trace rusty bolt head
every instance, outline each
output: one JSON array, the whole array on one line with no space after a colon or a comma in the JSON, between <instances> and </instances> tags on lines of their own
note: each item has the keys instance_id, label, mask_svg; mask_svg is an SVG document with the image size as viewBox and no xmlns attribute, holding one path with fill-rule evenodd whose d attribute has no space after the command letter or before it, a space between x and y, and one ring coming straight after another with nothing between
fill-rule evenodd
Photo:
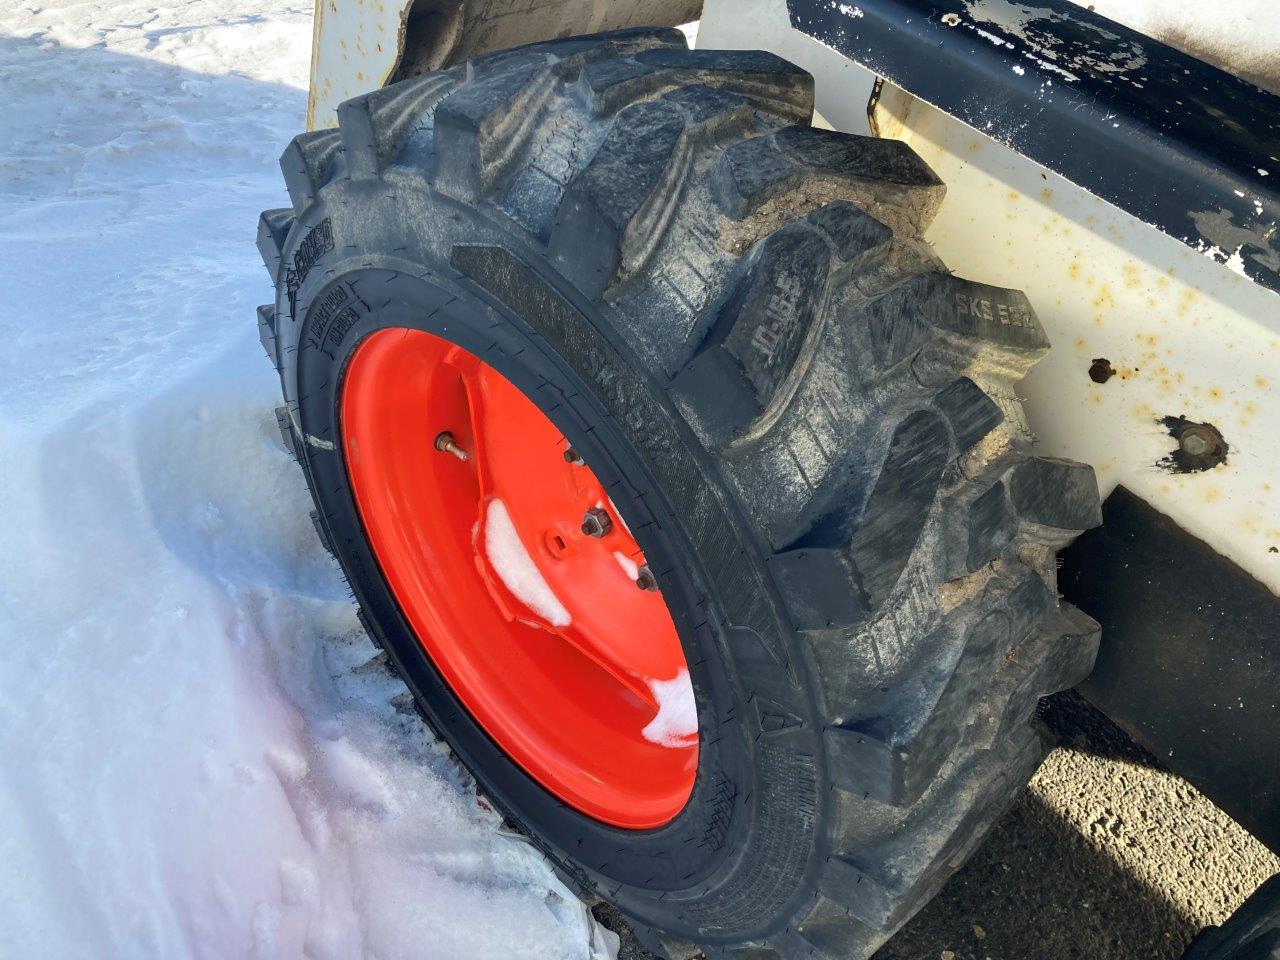
<instances>
[{"instance_id":1,"label":"rusty bolt head","mask_svg":"<svg viewBox=\"0 0 1280 960\"><path fill-rule=\"evenodd\" d=\"M581 525L582 534L598 538L602 537L612 529L612 519L604 509L596 507L587 511Z\"/></svg>"},{"instance_id":2,"label":"rusty bolt head","mask_svg":"<svg viewBox=\"0 0 1280 960\"><path fill-rule=\"evenodd\" d=\"M1179 446L1188 456L1200 458L1213 456L1219 448L1220 444L1216 432L1204 425L1196 424L1190 424L1184 428L1178 436Z\"/></svg>"},{"instance_id":3,"label":"rusty bolt head","mask_svg":"<svg viewBox=\"0 0 1280 960\"><path fill-rule=\"evenodd\" d=\"M639 568L635 582L637 587L642 590L649 591L658 591L658 584L649 566L646 563Z\"/></svg>"},{"instance_id":4,"label":"rusty bolt head","mask_svg":"<svg viewBox=\"0 0 1280 960\"><path fill-rule=\"evenodd\" d=\"M584 465L584 460L571 446L564 451L563 456L566 462L576 466L580 466Z\"/></svg>"},{"instance_id":5,"label":"rusty bolt head","mask_svg":"<svg viewBox=\"0 0 1280 960\"><path fill-rule=\"evenodd\" d=\"M1193 456L1200 456L1204 454L1209 450L1211 445L1209 440L1198 433L1188 432L1181 437L1180 445L1185 452Z\"/></svg>"}]
</instances>

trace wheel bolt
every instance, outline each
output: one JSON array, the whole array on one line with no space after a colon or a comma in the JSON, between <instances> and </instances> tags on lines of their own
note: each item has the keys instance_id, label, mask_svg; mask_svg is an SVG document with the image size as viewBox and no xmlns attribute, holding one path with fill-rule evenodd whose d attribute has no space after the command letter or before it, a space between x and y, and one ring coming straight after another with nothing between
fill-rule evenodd
<instances>
[{"instance_id":1,"label":"wheel bolt","mask_svg":"<svg viewBox=\"0 0 1280 960\"><path fill-rule=\"evenodd\" d=\"M563 454L565 461L576 466L584 466L584 459L571 447L565 450Z\"/></svg>"},{"instance_id":2,"label":"wheel bolt","mask_svg":"<svg viewBox=\"0 0 1280 960\"><path fill-rule=\"evenodd\" d=\"M658 591L658 586L657 581L648 565L644 564L639 568L635 582L636 585L639 589L647 591Z\"/></svg>"},{"instance_id":3,"label":"wheel bolt","mask_svg":"<svg viewBox=\"0 0 1280 960\"><path fill-rule=\"evenodd\" d=\"M441 433L435 438L434 445L438 451L449 453L464 462L468 460L468 456L467 452L458 446L453 435L450 432L446 431Z\"/></svg>"},{"instance_id":4,"label":"wheel bolt","mask_svg":"<svg viewBox=\"0 0 1280 960\"><path fill-rule=\"evenodd\" d=\"M1188 430L1180 437L1180 445L1185 452L1192 456L1201 456L1209 452L1212 445L1210 439L1201 433Z\"/></svg>"},{"instance_id":5,"label":"wheel bolt","mask_svg":"<svg viewBox=\"0 0 1280 960\"><path fill-rule=\"evenodd\" d=\"M608 513L602 508L596 507L587 511L581 525L582 534L598 538L602 537L612 529L612 520Z\"/></svg>"}]
</instances>

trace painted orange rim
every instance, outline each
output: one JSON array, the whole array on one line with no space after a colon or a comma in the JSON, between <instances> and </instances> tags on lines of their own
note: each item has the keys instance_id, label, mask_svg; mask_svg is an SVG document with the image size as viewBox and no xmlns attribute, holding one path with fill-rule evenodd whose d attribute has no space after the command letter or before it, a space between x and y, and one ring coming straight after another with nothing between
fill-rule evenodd
<instances>
[{"instance_id":1,"label":"painted orange rim","mask_svg":"<svg viewBox=\"0 0 1280 960\"><path fill-rule=\"evenodd\" d=\"M344 375L340 404L342 444L360 518L385 578L416 637L458 699L498 746L534 779L566 804L607 824L630 829L658 828L674 819L692 795L698 756L696 713L686 660L674 623L637 542L598 478L535 404L496 370L457 345L417 329L393 328L375 332L359 344Z\"/></svg>"}]
</instances>

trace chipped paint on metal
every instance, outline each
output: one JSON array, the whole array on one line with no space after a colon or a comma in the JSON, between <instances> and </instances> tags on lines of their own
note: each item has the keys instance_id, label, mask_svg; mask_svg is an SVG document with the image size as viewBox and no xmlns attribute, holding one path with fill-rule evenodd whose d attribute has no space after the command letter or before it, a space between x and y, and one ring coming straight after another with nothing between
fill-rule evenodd
<instances>
[{"instance_id":1,"label":"chipped paint on metal","mask_svg":"<svg viewBox=\"0 0 1280 960\"><path fill-rule=\"evenodd\" d=\"M1280 486L1270 482L1280 459L1280 395L1272 372L1280 361L1280 318L1274 295L1230 271L1230 258L1206 258L927 105L917 102L899 125L905 138L948 185L948 197L927 236L943 260L959 275L1026 290L1055 348L1022 384L1030 422L1044 453L1094 464L1104 496L1121 483L1280 593L1280 561L1268 549L1280 540ZM1171 473L1160 465L1170 457L1168 415L1213 424L1230 441L1233 457L1211 470ZM1103 357L1114 372L1099 384L1087 372ZM904 98L881 98L891 108Z\"/></svg>"},{"instance_id":2,"label":"chipped paint on metal","mask_svg":"<svg viewBox=\"0 0 1280 960\"><path fill-rule=\"evenodd\" d=\"M403 49L406 23L413 0L317 0L313 36L312 65L307 117L308 129L332 128L337 125L336 108L341 102L383 86L393 73Z\"/></svg>"},{"instance_id":3,"label":"chipped paint on metal","mask_svg":"<svg viewBox=\"0 0 1280 960\"><path fill-rule=\"evenodd\" d=\"M1229 264L1203 255L886 81L873 109L880 133L908 141L948 186L947 197L927 236L944 262L960 276L1025 290L1055 347L1020 386L1040 453L1088 462L1095 467L1104 496L1121 483L1280 593L1280 481L1272 479L1280 456L1280 376L1280 316L1274 294L1228 270ZM699 44L743 48L760 44L812 72L825 119L836 129L866 133L865 99L875 83L875 75L839 58L829 47L776 23L782 0L707 0ZM1171 414L1214 425L1230 442L1230 461L1200 473L1171 473L1156 465L1170 453L1170 436L1160 419ZM1218 233L1229 261L1239 242ZM1100 359L1111 372L1098 368L1099 383L1088 372Z\"/></svg>"},{"instance_id":4,"label":"chipped paint on metal","mask_svg":"<svg viewBox=\"0 0 1280 960\"><path fill-rule=\"evenodd\" d=\"M1280 136L1280 98L1067 0L862 0L863 19L840 17L822 0L787 0L794 28L997 140L1263 286L1280 293L1280 192L1264 176Z\"/></svg>"}]
</instances>

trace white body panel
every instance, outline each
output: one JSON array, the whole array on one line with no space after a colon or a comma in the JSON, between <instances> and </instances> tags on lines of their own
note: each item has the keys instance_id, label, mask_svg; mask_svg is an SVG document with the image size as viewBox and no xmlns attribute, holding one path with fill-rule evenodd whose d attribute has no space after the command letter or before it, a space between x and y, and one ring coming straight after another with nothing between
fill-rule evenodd
<instances>
[{"instance_id":1,"label":"white body panel","mask_svg":"<svg viewBox=\"0 0 1280 960\"><path fill-rule=\"evenodd\" d=\"M404 28L412 0L316 0L313 27L311 78L307 114L308 130L337 127L336 108L341 102L385 85L398 62L404 41Z\"/></svg>"},{"instance_id":2,"label":"white body panel","mask_svg":"<svg viewBox=\"0 0 1280 960\"><path fill-rule=\"evenodd\" d=\"M1280 298L937 110L886 84L876 114L878 129L909 143L948 185L947 197L927 236L941 258L960 276L1026 291L1055 347L1022 384L1030 423L1042 454L1093 464L1104 496L1121 483L1280 593L1280 517ZM811 71L816 78L818 112L835 129L867 134L866 106L875 77L790 27L784 0L706 0L697 45L709 48L767 48ZM1226 462L1201 473L1177 474L1157 465L1176 445L1158 418L1180 415L1217 426L1231 448ZM1118 372L1106 384L1094 384L1087 371L1095 358L1107 358Z\"/></svg>"}]
</instances>

